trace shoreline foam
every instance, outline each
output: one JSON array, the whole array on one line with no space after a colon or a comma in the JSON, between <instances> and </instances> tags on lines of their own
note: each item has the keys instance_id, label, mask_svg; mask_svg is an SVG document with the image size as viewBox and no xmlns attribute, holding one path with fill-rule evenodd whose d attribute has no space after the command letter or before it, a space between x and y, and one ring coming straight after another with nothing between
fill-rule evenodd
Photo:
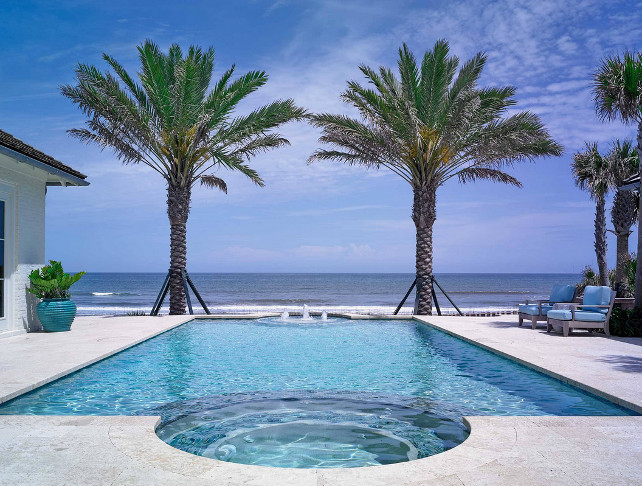
<instances>
[{"instance_id":1,"label":"shoreline foam","mask_svg":"<svg viewBox=\"0 0 642 486\"><path fill-rule=\"evenodd\" d=\"M301 312L302 306L294 305L248 305L238 304L235 305L207 306L212 314L244 314L277 313L287 312L294 313ZM309 305L309 311L315 313L327 312L331 313L377 315L392 315L397 306L348 306L344 305L330 306L321 306ZM152 305L147 306L78 306L78 315L121 315L130 312L142 311L149 312ZM518 308L511 306L504 307L461 307L462 312L469 316L487 316L516 314ZM456 309L450 307L441 307L442 315L457 315ZM405 306L399 311L399 315L412 315L413 306ZM196 301L192 303L195 314L204 314L203 310ZM168 306L164 306L160 313L165 315L168 311Z\"/></svg>"}]
</instances>

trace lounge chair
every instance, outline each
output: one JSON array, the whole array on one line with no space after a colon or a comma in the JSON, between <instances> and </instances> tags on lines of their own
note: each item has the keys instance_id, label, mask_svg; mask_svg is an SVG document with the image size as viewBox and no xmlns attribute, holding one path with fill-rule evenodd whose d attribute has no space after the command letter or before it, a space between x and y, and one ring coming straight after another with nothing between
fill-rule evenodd
<instances>
[{"instance_id":1,"label":"lounge chair","mask_svg":"<svg viewBox=\"0 0 642 486\"><path fill-rule=\"evenodd\" d=\"M547 316L547 332L549 332L555 327L561 327L564 336L568 336L569 331L577 328L588 329L590 333L595 329L603 329L606 335L610 337L609 326L609 322L615 299L616 292L611 290L608 286L587 286L584 291L583 301L582 304L575 303L567 304L556 304L553 310L548 311Z\"/></svg>"},{"instance_id":2,"label":"lounge chair","mask_svg":"<svg viewBox=\"0 0 642 486\"><path fill-rule=\"evenodd\" d=\"M525 304L520 304L518 313L519 319L519 326L521 327L524 319L531 320L532 325L532 329L536 329L536 325L537 321L547 321L547 312L553 309L553 305L557 303L573 302L575 295L575 287L572 285L563 285L557 284L553 286L549 299L545 300L527 300Z\"/></svg>"}]
</instances>

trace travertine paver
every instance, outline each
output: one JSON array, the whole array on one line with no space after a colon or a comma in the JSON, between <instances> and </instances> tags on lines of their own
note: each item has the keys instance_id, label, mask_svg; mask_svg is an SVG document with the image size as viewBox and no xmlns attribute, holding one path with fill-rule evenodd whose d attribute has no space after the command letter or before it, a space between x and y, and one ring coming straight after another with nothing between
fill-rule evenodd
<instances>
[{"instance_id":1,"label":"travertine paver","mask_svg":"<svg viewBox=\"0 0 642 486\"><path fill-rule=\"evenodd\" d=\"M299 470L237 465L195 456L173 448L161 441L154 432L158 417L0 416L0 484L158 485L175 484L363 486L391 485L530 485L642 484L642 474L636 464L642 463L642 417L467 417L472 434L463 444L447 452L416 461L385 466L344 470ZM615 395L632 407L641 406L642 340L607 339L597 336L572 336L567 338L522 328L506 318L429 317L430 324L541 369L604 395ZM79 318L70 333L25 335L0 340L0 396L15 395L176 326L189 319L184 317L122 317L118 318Z\"/></svg>"},{"instance_id":2,"label":"travertine paver","mask_svg":"<svg viewBox=\"0 0 642 486\"><path fill-rule=\"evenodd\" d=\"M502 316L498 318L478 317L447 317L432 316L419 318L432 326L509 357L538 370L642 413L642 338L618 338L580 331L565 337L557 333L547 333L543 324L534 331L529 326L517 327L517 316Z\"/></svg>"}]
</instances>

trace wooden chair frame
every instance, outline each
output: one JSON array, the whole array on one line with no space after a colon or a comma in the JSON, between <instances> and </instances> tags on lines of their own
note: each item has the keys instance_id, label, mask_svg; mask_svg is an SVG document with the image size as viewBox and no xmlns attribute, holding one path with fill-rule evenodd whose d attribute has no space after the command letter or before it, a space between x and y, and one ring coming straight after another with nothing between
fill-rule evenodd
<instances>
[{"instance_id":1,"label":"wooden chair frame","mask_svg":"<svg viewBox=\"0 0 642 486\"><path fill-rule=\"evenodd\" d=\"M524 320L530 320L532 328L535 331L537 322L547 322L547 316L542 314L542 304L551 304L550 300L546 299L541 300L526 300L525 305L534 304L538 304L538 315L533 315L525 313L518 312L518 318L519 322L518 326L521 327ZM577 290L575 289L571 300L574 301L576 297ZM554 306L559 303L554 303L553 308Z\"/></svg>"},{"instance_id":2,"label":"wooden chair frame","mask_svg":"<svg viewBox=\"0 0 642 486\"><path fill-rule=\"evenodd\" d=\"M563 320L547 318L547 332L552 332L554 324L562 328L563 336L568 336L569 332L576 328L583 329L588 329L590 333L595 329L600 329L604 330L606 336L610 336L609 326L609 322L613 309L616 293L612 291L609 305L583 304L572 303L570 304L555 304L553 309L560 308L558 305L570 306L571 314L571 320ZM596 308L604 308L608 309L605 320L601 322L575 320L575 312L583 307Z\"/></svg>"}]
</instances>

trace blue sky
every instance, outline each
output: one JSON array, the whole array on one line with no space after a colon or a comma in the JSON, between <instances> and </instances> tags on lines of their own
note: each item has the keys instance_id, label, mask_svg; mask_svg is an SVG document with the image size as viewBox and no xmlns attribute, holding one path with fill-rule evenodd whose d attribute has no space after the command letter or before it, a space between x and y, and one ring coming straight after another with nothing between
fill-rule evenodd
<instances>
[{"instance_id":1,"label":"blue sky","mask_svg":"<svg viewBox=\"0 0 642 486\"><path fill-rule=\"evenodd\" d=\"M566 151L562 157L519 165L510 171L525 184L519 189L484 182L462 186L452 181L438 191L438 219L435 229L435 271L440 272L578 272L585 264L594 264L593 241L594 204L574 186L570 170L571 157L586 141L598 141L604 152L613 138L634 138L634 129L618 123L602 123L595 118L590 88L591 74L602 56L642 47L642 4L634 1L412 1L300 1L160 2L4 1L0 6L0 127L88 175L89 188L50 188L47 197L47 258L61 259L69 270L108 271L163 271L168 267L169 235L163 181L146 167L122 166L112 153L81 144L67 135L65 130L82 125L83 117L58 91L59 85L72 81L75 63L86 62L105 68L100 53L111 54L133 72L137 70L136 46L149 37L165 48L174 42L216 47L218 75L235 62L239 73L259 68L268 72L271 81L239 108L243 112L275 98L291 97L311 111L349 112L338 98L348 79L359 79L358 64L394 66L397 48L406 41L418 57L439 38L448 39L453 53L466 60L482 49L489 54L482 85L516 85L519 107L537 112ZM361 170L332 163L305 164L308 156L317 146L318 132L305 124L291 124L282 129L293 145L256 158L252 163L267 183L261 190L237 175L221 171L229 186L229 194L196 188L188 226L188 269L193 272L412 272L414 268L414 228L410 219L411 187L391 173ZM609 236L609 266L615 265L615 241Z\"/></svg>"}]
</instances>

